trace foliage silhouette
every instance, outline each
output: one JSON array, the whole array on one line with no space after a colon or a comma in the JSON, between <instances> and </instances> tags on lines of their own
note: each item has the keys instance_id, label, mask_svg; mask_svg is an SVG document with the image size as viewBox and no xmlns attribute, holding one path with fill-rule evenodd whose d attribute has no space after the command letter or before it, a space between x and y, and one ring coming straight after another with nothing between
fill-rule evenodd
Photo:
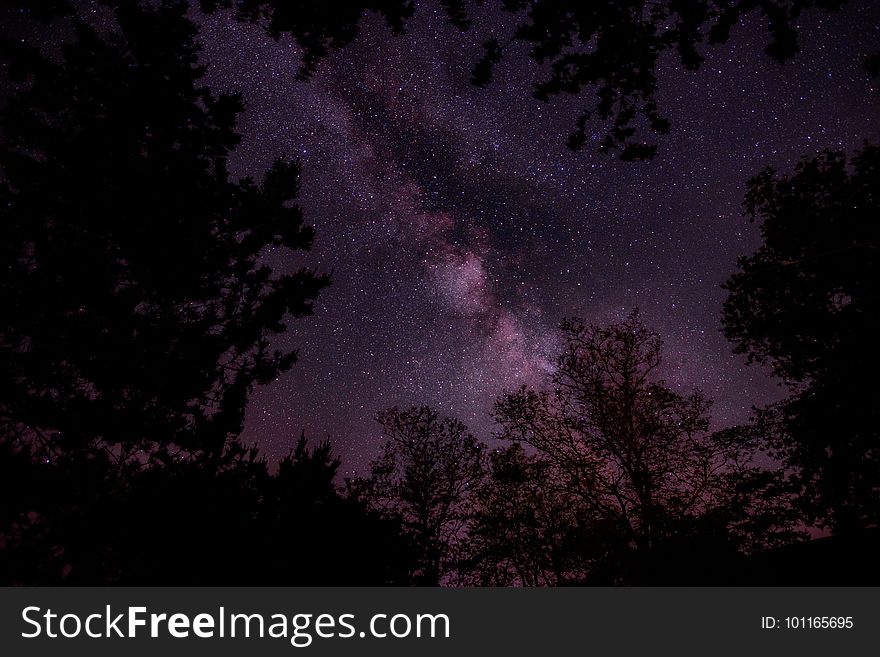
<instances>
[{"instance_id":1,"label":"foliage silhouette","mask_svg":"<svg viewBox=\"0 0 880 657\"><path fill-rule=\"evenodd\" d=\"M17 310L0 325L0 406L6 440L38 440L47 451L59 442L87 444L96 439L113 446L119 459L138 458L154 449L178 449L218 456L229 439L240 433L246 397L253 385L270 381L293 364L296 353L271 350L268 338L285 330L286 317L306 315L327 278L305 271L280 275L258 260L265 248L308 249L313 237L294 201L299 173L298 164L278 160L261 181L230 181L225 158L240 139L233 127L242 102L235 96L215 95L197 84L203 69L196 64L195 26L185 18L186 4L166 1L153 11L130 1L117 11L119 31L104 38L81 20L74 20L75 40L63 47L63 61L57 64L23 43L3 43L12 76L26 87L12 98L1 115L4 135L0 159L5 178L0 193L3 280L0 284L0 304Z\"/></svg>"},{"instance_id":2,"label":"foliage silhouette","mask_svg":"<svg viewBox=\"0 0 880 657\"><path fill-rule=\"evenodd\" d=\"M412 0L348 0L333 2L316 2L308 0L197 0L198 7L209 15L221 8L234 8L235 14L239 20L261 23L273 38L277 39L286 34L292 36L302 51L302 62L298 75L301 80L309 79L315 72L318 64L332 52L349 44L358 35L360 22L366 12L375 12L382 15L394 35L403 34L406 19L413 15L414 5Z\"/></svg>"},{"instance_id":3,"label":"foliage silhouette","mask_svg":"<svg viewBox=\"0 0 880 657\"><path fill-rule=\"evenodd\" d=\"M413 583L435 587L441 583L454 562L470 516L471 492L482 476L482 447L460 421L440 416L436 410L424 406L402 410L392 408L380 413L377 419L382 425L387 440L367 477L350 481L351 490L388 518L401 518L418 555L417 565L412 574Z\"/></svg>"},{"instance_id":4,"label":"foliage silhouette","mask_svg":"<svg viewBox=\"0 0 880 657\"><path fill-rule=\"evenodd\" d=\"M475 490L465 554L457 565L460 583L479 586L558 586L583 580L587 577L588 555L591 547L582 505L577 504L556 478L550 461L527 453L516 443L491 453L487 476Z\"/></svg>"},{"instance_id":5,"label":"foliage silhouette","mask_svg":"<svg viewBox=\"0 0 880 657\"><path fill-rule=\"evenodd\" d=\"M216 470L191 459L170 459L161 466L138 467L128 462L121 473L106 449L63 454L55 463L37 463L16 452L17 463L1 457L5 485L15 488L13 498L30 511L23 522L15 505L3 518L0 582L5 584L126 585L373 585L406 584L415 554L401 537L401 527L392 520L383 519L356 500L340 495L333 484L338 464L326 444L309 450L303 437L273 475L254 449L245 449L235 442L226 450ZM9 519L16 521L15 531L7 531Z\"/></svg>"},{"instance_id":6,"label":"foliage silhouette","mask_svg":"<svg viewBox=\"0 0 880 657\"><path fill-rule=\"evenodd\" d=\"M497 400L496 416L508 445L489 456L462 423L425 406L379 414L388 441L367 477L352 480L344 495L334 484L339 464L327 443L309 449L303 436L275 472L257 451L238 442L249 393L293 366L297 353L270 347L289 319L306 315L328 279L311 271L276 272L261 259L268 249L306 250L314 238L296 203L300 166L280 159L259 180L231 180L226 161L240 139L235 127L242 100L200 87L196 26L186 16L194 2L106 0L117 21L106 35L75 15L77 4L57 0L31 7L16 0L2 1L45 22L68 14L71 40L53 57L15 40L0 44L16 89L1 113L0 304L10 312L0 321L0 584L400 584L559 585L573 583L721 583L726 565L748 570L742 555L765 553L769 565L798 537L794 490L812 518L842 534L876 524L880 505L876 388L878 314L876 282L878 148L867 146L853 159L831 152L804 161L790 178L766 171L751 182L746 208L761 224L764 245L728 283L725 333L749 358L770 364L795 395L762 413L756 426L709 431L709 401L699 392L681 396L660 379L661 341L633 314L621 324L602 327L571 319L562 325L565 346L547 390L522 389ZM687 70L700 66L699 44L726 42L732 24L750 11L763 13L772 39L767 54L781 62L797 52L796 21L806 7L837 8L835 0L713 0L596 3L503 1L502 6L520 18L512 38L488 43L471 81L483 86L514 42L528 43L531 58L548 66L549 76L534 87L539 99L596 88L599 102L581 115L569 145L579 149L594 136L599 148L627 160L650 158L657 147L640 140L638 127L664 134L669 127L654 101L657 61L672 49ZM364 11L379 12L398 35L415 8L410 0L332 3L199 0L202 11L234 10L238 19L260 23L276 38L290 34L304 51L300 78L312 77L320 60L355 39ZM766 442L792 469L791 485L754 461ZM467 30L471 20L462 0L442 1L452 24Z\"/></svg>"},{"instance_id":7,"label":"foliage silhouette","mask_svg":"<svg viewBox=\"0 0 880 657\"><path fill-rule=\"evenodd\" d=\"M750 181L744 207L753 220L759 220L763 244L752 256L739 258L739 270L725 284L729 294L723 309L724 334L751 360L767 364L792 391L792 397L767 409L758 418L777 454L792 468L803 505L811 519L840 533L877 524L880 513L880 444L876 375L880 362L876 336L880 333L880 294L877 250L880 243L880 203L876 194L880 180L880 148L868 145L848 160L842 152L826 152L803 159L792 175L779 175L769 168Z\"/></svg>"},{"instance_id":8,"label":"foliage silhouette","mask_svg":"<svg viewBox=\"0 0 880 657\"><path fill-rule=\"evenodd\" d=\"M564 346L546 391L523 389L503 396L496 404L496 418L501 427L499 438L532 446L552 466L556 483L569 493L572 505L582 505L597 547L592 569L613 583L649 583L664 566L657 560L669 543L703 525L723 534L724 542L739 550L752 551L793 539L795 519L785 491L772 472L754 465L756 442L752 432L738 428L713 433L709 431L709 401L698 391L684 397L671 389L658 376L662 352L659 336L646 329L635 310L622 323L599 327L574 318L561 324Z\"/></svg>"},{"instance_id":9,"label":"foliage silhouette","mask_svg":"<svg viewBox=\"0 0 880 657\"><path fill-rule=\"evenodd\" d=\"M0 514L0 577L4 583L42 584L161 583L395 583L411 569L399 526L338 493L333 484L338 464L327 445L308 451L303 439L272 475L264 459L238 443L246 399L254 385L270 381L293 364L296 353L271 350L270 337L285 330L287 318L306 315L327 278L307 271L277 273L260 261L266 248L307 250L313 238L295 201L299 170L297 164L278 160L261 181L230 180L225 161L239 139L234 127L241 100L201 88L194 26L186 17L187 3L166 1L153 8L134 2L119 2L116 27L105 36L74 16L71 38L55 60L20 42L3 42L2 50L18 88L2 112L0 215L0 302L7 310L0 326L0 469L4 496Z\"/></svg>"},{"instance_id":10,"label":"foliage silhouette","mask_svg":"<svg viewBox=\"0 0 880 657\"><path fill-rule=\"evenodd\" d=\"M586 88L596 89L596 102L581 113L568 140L569 147L576 150L595 140L602 152L615 151L624 161L650 159L655 155L657 146L638 137L639 128L661 134L669 133L670 123L660 112L655 95L660 57L667 51L674 51L685 70L697 70L704 59L697 49L701 44L719 45L727 42L732 27L745 15L759 10L771 39L764 51L776 61L783 62L797 54L798 20L805 8L816 7L832 10L842 5L842 0L705 0L645 2L641 0L628 0L608 2L582 2L575 0L536 3L525 0L502 0L503 9L517 16L518 23L512 35L502 43L495 37L485 42L483 58L475 65L472 82L483 87L491 81L493 69L516 41L525 43L533 60L548 67L550 75L534 84L534 98L545 101L559 94L579 94Z\"/></svg>"},{"instance_id":11,"label":"foliage silhouette","mask_svg":"<svg viewBox=\"0 0 880 657\"><path fill-rule=\"evenodd\" d=\"M781 63L798 53L798 22L805 9L817 7L829 11L839 8L844 0L660 0L652 2L641 0L531 2L527 0L499 0L500 7L516 17L517 24L510 36L489 38L485 43L483 56L473 66L471 82L479 87L490 84L494 69L517 41L527 45L531 59L549 69L548 77L534 83L534 97L544 101L561 94L579 94L586 89L595 89L596 102L581 113L567 143L574 151L593 141L602 152L616 152L623 161L653 158L658 146L640 137L639 132L669 133L670 122L660 111L656 97L658 63L665 52L674 52L685 70L696 70L704 60L698 46L726 44L733 26L748 14L759 12L770 37L764 52ZM413 0L377 0L334 3L289 2L280 0L200 0L200 6L208 12L235 4L238 17L250 21L261 21L274 38L289 33L303 50L302 79L313 75L321 58L351 42L357 34L359 21L366 11L380 12L395 34L401 34L415 9ZM464 0L444 0L442 4L452 25L466 30L472 23Z\"/></svg>"}]
</instances>

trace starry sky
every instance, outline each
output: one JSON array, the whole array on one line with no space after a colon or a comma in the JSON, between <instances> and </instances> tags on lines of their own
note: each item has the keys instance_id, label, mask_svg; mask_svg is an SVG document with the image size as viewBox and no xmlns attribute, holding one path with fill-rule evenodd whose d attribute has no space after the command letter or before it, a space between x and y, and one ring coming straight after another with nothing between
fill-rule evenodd
<instances>
[{"instance_id":1,"label":"starry sky","mask_svg":"<svg viewBox=\"0 0 880 657\"><path fill-rule=\"evenodd\" d=\"M767 165L789 171L799 158L825 148L851 149L880 136L880 80L869 78L860 62L880 41L880 2L854 2L836 14L810 13L801 20L802 53L782 67L763 54L765 35L755 16L737 25L727 46L704 49L706 60L698 72L683 72L672 55L661 61L659 102L673 126L652 162L623 163L587 144L581 152L569 152L564 143L585 98L565 97L544 104L531 98L530 85L540 71L522 48L510 51L487 90L469 85L470 70L489 34L509 34L513 23L490 3L476 12L472 29L463 33L449 25L439 5L420 1L405 36L393 38L379 17L367 17L355 42L323 62L310 82L296 80L300 52L291 40L271 41L259 27L242 24L221 13L204 19L201 37L208 84L218 90L241 90L247 107L238 124L244 138L232 163L235 174L257 176L279 155L300 157L303 167L300 203L318 234L311 254L268 253L267 260L284 271L310 266L333 275L333 285L321 294L314 316L294 322L277 344L300 349L300 360L291 371L253 393L243 440L258 443L271 460L285 455L302 430L312 441L330 438L343 462L342 475L363 472L382 441L374 414L385 407L429 404L465 421L480 439L492 441L491 403L503 391L544 381L558 348L555 327L567 315L604 323L621 319L635 306L665 341L665 379L685 393L697 386L715 400L714 423L719 427L748 420L752 406L780 398L784 392L768 373L736 356L720 331L721 283L734 271L736 259L758 246L757 228L741 212L746 180Z\"/></svg>"}]
</instances>

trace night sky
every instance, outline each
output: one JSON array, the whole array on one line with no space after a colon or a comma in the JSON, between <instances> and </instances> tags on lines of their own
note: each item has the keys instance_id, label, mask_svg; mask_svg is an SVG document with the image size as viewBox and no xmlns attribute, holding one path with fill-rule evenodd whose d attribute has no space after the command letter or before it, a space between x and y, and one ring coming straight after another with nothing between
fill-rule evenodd
<instances>
[{"instance_id":1,"label":"night sky","mask_svg":"<svg viewBox=\"0 0 880 657\"><path fill-rule=\"evenodd\" d=\"M634 306L665 340L665 378L685 392L696 386L715 399L714 418L718 427L747 420L751 407L783 396L767 373L735 356L720 330L721 283L733 272L737 256L750 253L758 244L757 228L740 213L746 179L768 165L788 171L800 157L825 148L853 149L880 136L880 82L864 73L861 60L880 43L880 3L856 2L836 14L809 13L800 24L802 53L782 67L762 53L766 38L756 16L737 27L728 46L703 49L707 59L698 73L684 73L670 54L660 69L660 108L673 122L653 162L625 164L591 147L572 153L564 144L580 107L592 102L589 97L564 97L545 104L532 99L530 85L540 71L522 48L510 51L487 90L469 85L470 70L490 32L508 36L512 20L490 7L481 9L468 33L451 27L439 6L420 2L406 36L393 38L379 17L369 17L355 42L323 62L311 82L296 81L299 53L292 41L273 42L262 30L219 14L205 20L202 36L209 83L218 90L241 90L248 106L238 125L245 138L232 164L235 174L258 176L278 155L298 156L304 165L300 203L318 235L310 255L268 254L271 263L285 270L306 266L333 273L333 285L322 294L313 317L295 321L280 343L300 348L300 360L291 371L252 395L243 440L258 443L272 459L285 454L303 429L311 440L331 439L343 461L343 474L363 471L382 441L375 414L384 407L430 404L465 421L482 440L492 439L491 405L498 393L524 384L539 385L554 360L556 325L567 315L600 322L621 319Z\"/></svg>"}]
</instances>

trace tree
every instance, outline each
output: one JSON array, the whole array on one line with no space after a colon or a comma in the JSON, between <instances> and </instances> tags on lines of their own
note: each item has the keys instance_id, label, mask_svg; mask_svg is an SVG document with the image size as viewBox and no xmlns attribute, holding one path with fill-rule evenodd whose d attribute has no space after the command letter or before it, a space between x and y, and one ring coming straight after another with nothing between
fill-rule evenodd
<instances>
[{"instance_id":1,"label":"tree","mask_svg":"<svg viewBox=\"0 0 880 657\"><path fill-rule=\"evenodd\" d=\"M248 22L260 22L275 40L286 34L290 35L302 50L302 61L298 74L299 79L307 80L313 75L319 62L332 52L349 44L358 35L360 22L367 12L374 12L382 15L393 34L398 35L403 33L406 20L412 16L414 8L412 0L350 0L328 3L323 2L280 0L192 0L201 10L210 14L221 8L234 8L236 18Z\"/></svg>"},{"instance_id":2,"label":"tree","mask_svg":"<svg viewBox=\"0 0 880 657\"><path fill-rule=\"evenodd\" d=\"M71 20L71 40L50 58L22 42L1 43L16 90L2 111L0 213L0 324L0 460L13 492L3 503L0 531L6 581L100 583L167 575L178 554L231 554L206 544L185 528L205 525L175 522L176 503L191 499L187 518L214 518L224 526L211 537L245 528L266 480L258 459L238 443L247 396L255 384L268 382L294 364L296 352L270 349L271 337L285 330L288 318L310 314L312 301L328 280L311 272L277 273L260 260L267 249L309 249L313 236L295 203L299 169L295 162L277 161L261 181L230 179L225 160L239 140L234 123L243 106L236 96L216 95L200 85L194 24L186 18L187 4L168 0L152 7L132 1L116 2L116 25L101 35L76 15ZM122 519L146 499L160 505L153 523L141 517L158 560L128 558ZM192 496L141 495L175 490Z\"/></svg>"},{"instance_id":3,"label":"tree","mask_svg":"<svg viewBox=\"0 0 880 657\"><path fill-rule=\"evenodd\" d=\"M583 516L586 509L558 483L551 464L547 459L527 454L519 444L515 443L491 453L488 474L474 491L473 510L464 557L458 566L463 584L486 586L556 586L583 581L587 574L589 542L585 533L590 524Z\"/></svg>"},{"instance_id":4,"label":"tree","mask_svg":"<svg viewBox=\"0 0 880 657\"><path fill-rule=\"evenodd\" d=\"M39 464L24 458L8 461L5 453L1 459L4 511L9 504L18 530L3 536L0 564L0 584L40 585L407 585L415 556L398 522L369 510L362 501L341 495L334 482L339 463L326 443L310 449L302 437L273 473L256 449L230 444L217 468L207 468L197 460L174 458L159 466L141 467L128 463L121 474L106 450L96 450L91 454L65 453L53 464ZM30 510L23 519L19 515L21 507Z\"/></svg>"},{"instance_id":5,"label":"tree","mask_svg":"<svg viewBox=\"0 0 880 657\"><path fill-rule=\"evenodd\" d=\"M162 446L218 457L228 440L240 433L246 398L254 384L268 382L292 365L297 354L270 349L270 337L285 330L286 318L310 314L312 301L328 280L307 271L279 274L259 260L266 248L308 249L314 236L294 204L300 167L294 162L277 161L261 182L230 179L225 160L239 140L234 121L242 106L238 96L216 95L197 83L204 69L197 65L196 28L186 17L186 3L166 1L153 10L132 1L118 3L118 28L105 38L80 19L73 19L74 40L62 47L62 60L56 63L25 44L4 42L3 51L15 81L25 86L2 111L3 141L0 156L4 179L0 191L0 304L9 310L0 325L0 404L4 440L29 441L45 450L97 441L112 445L121 461Z\"/></svg>"},{"instance_id":6,"label":"tree","mask_svg":"<svg viewBox=\"0 0 880 657\"><path fill-rule=\"evenodd\" d=\"M457 557L456 552L464 535L470 514L470 495L482 475L482 446L460 421L440 415L428 406L402 410L391 408L379 414L378 419L388 439L379 456L373 463L369 477L350 482L354 491L387 516L401 518L418 554L418 562L413 574L415 584L434 586L440 584Z\"/></svg>"},{"instance_id":7,"label":"tree","mask_svg":"<svg viewBox=\"0 0 880 657\"><path fill-rule=\"evenodd\" d=\"M701 44L719 45L727 42L732 27L746 15L758 10L764 18L770 39L764 51L777 62L784 62L798 52L798 21L804 9L815 6L830 10L838 8L843 0L703 0L646 2L642 0L591 2L572 0L539 3L526 0L503 0L502 6L520 19L511 36L502 43L495 37L484 44L484 55L474 68L473 83L483 86L490 82L493 69L509 48L517 42L526 43L531 59L549 69L547 77L534 83L534 98L544 101L561 94L577 94L586 89L595 89L596 101L581 113L568 140L568 146L576 151L594 139L602 152L616 151L622 160L652 159L657 147L639 136L639 132L669 133L670 123L660 112L656 97L658 61L665 52L676 52L679 64L686 70L697 70L704 59L697 49Z\"/></svg>"},{"instance_id":8,"label":"tree","mask_svg":"<svg viewBox=\"0 0 880 657\"><path fill-rule=\"evenodd\" d=\"M340 460L334 456L330 443L326 441L311 450L302 435L294 448L281 462L267 489L267 499L258 508L260 523L267 523L263 531L269 543L253 554L254 558L262 561L266 582L283 581L300 585L406 585L416 560L415 548L403 535L403 529L397 518L387 518L368 508L364 501L342 493L336 483Z\"/></svg>"},{"instance_id":9,"label":"tree","mask_svg":"<svg viewBox=\"0 0 880 657\"><path fill-rule=\"evenodd\" d=\"M594 139L602 152L617 152L622 160L651 159L658 148L639 135L639 131L666 134L671 126L659 109L656 96L658 62L665 52L675 52L682 68L696 70L704 59L697 49L701 44L719 45L727 42L732 27L748 14L760 11L770 37L765 53L782 63L798 52L798 22L805 9L817 7L830 11L838 8L844 0L658 0L617 0L605 2L502 0L496 4L516 17L516 26L510 36L493 36L484 43L484 56L474 65L471 82L479 87L490 84L494 68L518 41L529 47L529 56L549 72L545 79L534 82L534 97L545 102L559 94L578 94L587 89L595 90L596 101L581 113L567 143L575 151ZM327 4L281 0L245 0L235 3L237 16L244 21L262 21L273 38L289 33L304 51L300 77L309 78L322 58L351 42L358 32L359 21L368 10L381 13L395 34L401 34L414 10L413 0L375 0ZM463 0L442 0L450 23L464 31L472 24ZM200 0L200 6L208 12L234 4L229 0Z\"/></svg>"},{"instance_id":10,"label":"tree","mask_svg":"<svg viewBox=\"0 0 880 657\"><path fill-rule=\"evenodd\" d=\"M698 47L723 45L728 41L732 27L750 13L760 12L770 38L764 50L775 61L783 63L798 53L799 21L805 10L816 7L830 12L839 8L845 0L670 0L616 0L610 2L501 0L496 4L517 18L512 34L493 36L483 44L484 55L473 65L471 83L483 87L491 83L494 69L519 41L529 48L529 57L549 72L546 78L533 82L533 97L546 103L554 96L594 90L595 100L580 113L567 145L575 151L594 141L601 152L616 152L622 160L652 159L658 147L645 133L668 134L671 124L661 111L656 98L658 62L665 52L676 52L678 63L686 70L697 70L704 59ZM369 12L381 14L393 35L403 34L416 6L414 0L364 0L330 3L256 0L190 0L209 15L220 9L232 9L239 20L261 24L275 40L289 34L302 50L302 63L296 75L306 81L316 72L318 64L331 53L350 44L358 34L361 20ZM464 0L440 0L450 23L462 31L473 24ZM24 8L40 19L71 11L70 2L56 0L34 9L21 0L1 0L12 7ZM877 68L868 57L865 68L869 73ZM116 5L120 0L103 0L105 4Z\"/></svg>"},{"instance_id":11,"label":"tree","mask_svg":"<svg viewBox=\"0 0 880 657\"><path fill-rule=\"evenodd\" d=\"M780 175L768 168L750 181L744 206L752 221L759 220L763 245L752 255L738 259L739 270L724 284L729 293L723 309L724 331L739 353L747 354L750 361L768 364L793 394L786 400L763 411L759 420L778 456L790 466L810 519L841 532L877 524L880 513L880 441L876 373L880 365L880 292L877 250L880 245L880 199L876 193L880 182L880 148L867 145L849 160L843 152L826 152L803 159L792 175Z\"/></svg>"},{"instance_id":12,"label":"tree","mask_svg":"<svg viewBox=\"0 0 880 657\"><path fill-rule=\"evenodd\" d=\"M564 347L550 381L550 390L536 391L524 387L499 399L495 406L502 439L530 445L552 464L558 484L589 511L597 544L595 570L611 568L613 581L646 581L660 566L653 561L669 541L695 525L696 520L719 516L726 539L745 548L748 537L736 535L748 527L731 516L731 509L745 508L740 493L768 476L751 463L755 451L748 436L736 430L713 433L709 431L709 401L698 391L686 396L671 390L660 377L661 339L644 326L636 310L622 323L599 327L574 318L561 324ZM777 528L785 535L791 519L776 516L767 525L769 541Z\"/></svg>"},{"instance_id":13,"label":"tree","mask_svg":"<svg viewBox=\"0 0 880 657\"><path fill-rule=\"evenodd\" d=\"M215 474L190 461L177 460L164 468L152 468L140 474L125 496L126 512L120 520L124 530L116 534L114 558L119 562L118 584L323 585L406 585L413 555L401 535L400 525L368 510L362 502L341 495L334 482L339 464L328 442L310 448L302 436L273 473L255 449L238 449Z\"/></svg>"}]
</instances>

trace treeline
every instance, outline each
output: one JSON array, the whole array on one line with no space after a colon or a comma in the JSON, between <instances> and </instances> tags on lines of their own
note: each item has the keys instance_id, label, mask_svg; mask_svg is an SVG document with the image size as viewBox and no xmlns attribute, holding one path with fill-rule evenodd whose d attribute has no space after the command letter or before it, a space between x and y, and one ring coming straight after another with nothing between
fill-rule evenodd
<instances>
[{"instance_id":1,"label":"treeline","mask_svg":"<svg viewBox=\"0 0 880 657\"><path fill-rule=\"evenodd\" d=\"M791 489L776 472L754 465L760 442L747 427L714 432L709 431L709 402L698 392L681 396L657 376L661 361L660 340L633 314L620 324L598 326L571 319L561 326L565 345L545 390L521 389L503 396L494 404L500 447L491 450L478 442L462 424L426 407L386 411L378 417L389 439L368 476L349 485L370 507L401 518L419 553L417 580L429 584L552 586L581 583L628 584L712 579L698 570L729 562L732 555L753 553L796 540L798 533Z\"/></svg>"},{"instance_id":2,"label":"treeline","mask_svg":"<svg viewBox=\"0 0 880 657\"><path fill-rule=\"evenodd\" d=\"M387 440L366 474L337 485L338 462L327 442L310 450L302 436L290 454L271 470L257 450L230 439L220 457L157 450L129 459L111 444L73 445L59 437L49 443L3 440L2 473L4 508L2 577L5 584L369 584L475 586L761 584L761 558L806 539L815 497L800 485L806 467L768 461L767 451L779 446L779 433L766 434L767 422L710 431L710 401L696 390L684 396L660 379L661 341L634 312L619 323L602 326L571 319L561 325L563 347L551 375L540 389L522 388L500 396L493 407L498 428L492 448L474 438L463 423L426 406L384 410L377 417ZM818 521L855 541L873 522L874 500L847 494L839 501L851 509L863 503L864 525L836 524L832 513ZM792 568L841 568L806 552Z\"/></svg>"},{"instance_id":3,"label":"treeline","mask_svg":"<svg viewBox=\"0 0 880 657\"><path fill-rule=\"evenodd\" d=\"M302 438L276 468L239 440L249 393L295 365L296 353L271 346L290 320L308 314L329 277L314 271L276 272L260 257L267 249L286 250L291 263L315 238L296 203L300 164L282 158L259 180L231 178L226 161L240 139L235 127L242 99L203 88L191 6L184 2L143 3L109 0L114 23L97 28L65 1L46 3L34 17L58 22L63 45L42 53L39 38L3 39L0 49L12 85L0 115L0 309L0 580L6 584L336 584L559 585L579 583L722 583L751 555L766 555L802 539L808 526L855 538L877 525L880 507L877 371L880 364L877 253L880 149L867 145L853 157L828 152L805 159L790 176L765 170L750 183L745 209L760 223L763 244L728 282L723 328L737 350L770 367L792 392L787 400L758 411L752 425L710 431L710 402L700 392L678 393L660 378L661 342L634 313L620 323L601 327L572 318L561 325L562 348L552 375L537 389L514 390L496 400L497 440L489 450L458 421L428 408L388 409L378 415L388 441L365 476L337 485L338 461L327 444L310 448ZM617 49L634 55L631 19L613 7L540 3L541 12L507 2L524 20L517 36L564 60L556 46L574 37L567 28L547 33L540 25L558 25L555 10L576 14L584 36L617 25L603 45L614 70L592 67L573 89L559 69L545 95L592 85L623 114L605 110L613 132L604 146L628 159L653 153L635 143L629 125L640 114L664 132L653 98L653 58L661 49L678 48L685 66L699 65L691 50L703 40L724 41L733 14L708 1L635 59L611 56ZM322 56L353 39L363 8L292 16L285 3L237 2L239 19L265 21L273 33L292 33L305 51L305 78ZM794 11L788 2L771 2L779 58L791 53ZM408 2L378 6L395 29L404 27ZM477 82L487 83L500 46L489 44ZM655 3L658 25L676 14L678 3ZM466 26L460 3L445 3L454 22ZM630 66L645 73L634 87L620 74ZM219 11L230 2L200 2L205 11Z\"/></svg>"}]
</instances>

